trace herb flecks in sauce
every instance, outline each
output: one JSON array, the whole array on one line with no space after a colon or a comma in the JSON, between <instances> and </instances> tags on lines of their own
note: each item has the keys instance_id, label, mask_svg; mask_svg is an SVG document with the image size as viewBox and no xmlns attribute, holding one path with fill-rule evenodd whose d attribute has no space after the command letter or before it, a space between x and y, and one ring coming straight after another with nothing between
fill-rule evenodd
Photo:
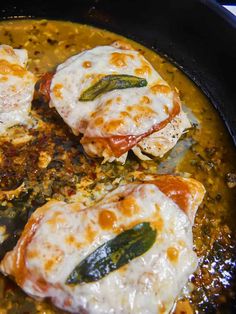
<instances>
[{"instance_id":1,"label":"herb flecks in sauce","mask_svg":"<svg viewBox=\"0 0 236 314\"><path fill-rule=\"evenodd\" d=\"M2 190L12 190L24 184L24 190L14 199L1 199L0 210L0 223L7 226L8 242L5 248L0 246L1 253L13 246L29 216L37 207L41 206L51 198L68 201L74 199L90 205L103 194L120 184L142 179L143 173L148 174L175 172L187 176L192 176L203 183L207 190L207 194L197 214L193 231L196 251L200 259L200 270L190 278L195 288L189 299L197 313L221 311L220 306L228 304L233 299L235 289L232 285L232 277L235 273L236 256L235 233L235 188L229 188L227 184L233 181L226 174L236 174L236 168L233 162L236 158L233 146L220 119L206 98L192 82L186 78L184 74L164 59L146 48L117 35L87 26L70 23L44 21L9 21L0 23L0 44L10 44L15 48L26 48L29 54L29 69L39 76L48 71L53 71L57 65L63 62L69 57L84 50L100 45L106 45L120 39L140 50L170 85L178 88L182 100L191 110L200 124L184 135L182 145L173 149L163 160L139 161L131 153L125 165L114 163L101 165L101 160L90 159L85 156L78 137L74 136L56 112L43 103L35 100L32 109L32 114L38 124L37 128L28 131L22 127L14 128L17 136L11 142L6 138L1 138L0 153L0 186ZM45 302L38 302L28 297L8 279L0 277L0 309L7 313L64 313ZM51 160L45 169L40 166L39 157L41 152ZM183 156L182 163L178 158L178 148Z\"/></svg>"}]
</instances>

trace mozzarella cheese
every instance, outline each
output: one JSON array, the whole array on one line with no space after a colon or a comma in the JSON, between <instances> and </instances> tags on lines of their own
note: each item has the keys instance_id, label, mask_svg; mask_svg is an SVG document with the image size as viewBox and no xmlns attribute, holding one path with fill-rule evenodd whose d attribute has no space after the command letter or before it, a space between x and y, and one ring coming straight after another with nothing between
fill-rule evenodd
<instances>
[{"instance_id":1,"label":"mozzarella cheese","mask_svg":"<svg viewBox=\"0 0 236 314\"><path fill-rule=\"evenodd\" d=\"M102 314L107 313L132 314L169 313L177 297L186 283L190 274L196 270L197 264L197 257L193 250L192 231L192 223L195 210L199 205L204 195L204 188L198 181L164 176L145 183L135 183L121 186L106 196L96 205L86 209L77 204L67 204L63 202L51 201L34 212L26 226L21 237L13 251L7 253L0 265L1 271L7 275L11 275L26 293L37 298L50 298L56 306L74 313L83 313ZM92 283L84 283L73 286L64 283L72 271L81 261L102 244L113 238L123 230L131 228L141 222L149 222L157 231L157 236L154 245L144 254L134 259L123 267ZM182 196L178 191L182 190Z\"/></svg>"},{"instance_id":2,"label":"mozzarella cheese","mask_svg":"<svg viewBox=\"0 0 236 314\"><path fill-rule=\"evenodd\" d=\"M26 66L28 57L27 55L27 51L23 49L14 49L7 45L0 45L0 134L5 132L8 128L17 124L27 124L29 121L29 113L34 92L35 77L31 72L27 71Z\"/></svg>"},{"instance_id":3,"label":"mozzarella cheese","mask_svg":"<svg viewBox=\"0 0 236 314\"><path fill-rule=\"evenodd\" d=\"M171 144L159 149L156 144L146 152L155 156L161 156L175 144L170 138L169 129L172 128L177 141L186 127L190 127L189 121L182 111L180 101L176 91L173 91L152 66L138 51L130 50L125 50L110 46L100 46L83 52L70 58L57 67L50 86L50 104L55 107L64 120L72 129L75 134L83 133L82 143L87 153L92 156L101 156L110 161L121 157L120 161L126 158L126 152L136 146L136 144L156 131L167 129L161 133ZM97 82L105 75L122 74L137 76L147 80L148 86L109 91L100 95L91 101L79 101L80 97L83 92ZM177 119L172 124L173 118L178 115ZM139 146L142 151L144 143ZM150 139L149 146L154 141Z\"/></svg>"}]
</instances>

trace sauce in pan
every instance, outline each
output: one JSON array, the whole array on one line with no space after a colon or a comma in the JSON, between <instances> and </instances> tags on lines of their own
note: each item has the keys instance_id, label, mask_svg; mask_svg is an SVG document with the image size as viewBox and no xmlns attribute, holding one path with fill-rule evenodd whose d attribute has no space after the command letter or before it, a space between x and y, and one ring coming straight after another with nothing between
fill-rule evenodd
<instances>
[{"instance_id":1,"label":"sauce in pan","mask_svg":"<svg viewBox=\"0 0 236 314\"><path fill-rule=\"evenodd\" d=\"M30 130L20 126L11 128L12 136L0 138L0 232L5 236L1 238L0 257L13 247L29 216L34 210L52 198L69 202L77 200L90 205L104 193L119 184L133 181L142 178L142 174L169 173L177 173L183 176L195 178L204 184L207 191L203 204L198 210L193 231L195 248L199 258L200 267L192 277L183 297L177 304L176 313L223 313L223 309L234 299L236 259L236 216L234 208L236 200L235 187L236 183L235 150L227 132L217 113L202 92L180 70L152 51L134 42L115 34L88 26L66 22L52 21L21 20L0 22L0 44L7 44L17 48L24 48L28 50L29 58L28 68L39 77L46 72L52 70L70 56L84 50L100 45L110 44L115 40L120 39L131 44L135 48L140 50L169 84L178 88L182 102L194 127L185 134L172 151L163 158L150 161L141 161L130 153L125 165L114 163L101 164L101 160L88 158L84 154L78 138L74 136L56 112L38 100L34 101L32 108L34 124ZM46 302L37 302L27 296L9 280L0 276L0 313L63 313Z\"/></svg>"}]
</instances>

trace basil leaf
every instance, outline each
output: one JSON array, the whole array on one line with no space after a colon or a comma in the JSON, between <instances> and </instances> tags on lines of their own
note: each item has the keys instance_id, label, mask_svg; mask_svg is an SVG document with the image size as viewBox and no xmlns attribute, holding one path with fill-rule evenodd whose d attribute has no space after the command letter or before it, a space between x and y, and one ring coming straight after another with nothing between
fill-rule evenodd
<instances>
[{"instance_id":1,"label":"basil leaf","mask_svg":"<svg viewBox=\"0 0 236 314\"><path fill-rule=\"evenodd\" d=\"M148 222L143 222L130 229L125 231L102 245L84 259L79 264L72 272L66 280L66 284L78 284L84 282L88 283L96 281L106 276L111 272L116 270L128 263L133 259L143 254L151 248L155 241L156 237L156 230L153 230Z\"/></svg>"},{"instance_id":2,"label":"basil leaf","mask_svg":"<svg viewBox=\"0 0 236 314\"><path fill-rule=\"evenodd\" d=\"M98 96L104 93L114 90L119 89L123 89L137 87L143 87L147 85L147 83L146 79L130 75L107 75L102 78L96 83L90 87L82 93L79 99L79 101L89 101L93 100Z\"/></svg>"}]
</instances>

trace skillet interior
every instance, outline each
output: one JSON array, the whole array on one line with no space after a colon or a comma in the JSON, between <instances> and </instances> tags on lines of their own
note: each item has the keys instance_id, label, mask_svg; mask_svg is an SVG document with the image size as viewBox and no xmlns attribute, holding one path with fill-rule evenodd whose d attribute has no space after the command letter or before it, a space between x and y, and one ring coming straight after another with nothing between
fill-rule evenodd
<instances>
[{"instance_id":1,"label":"skillet interior","mask_svg":"<svg viewBox=\"0 0 236 314\"><path fill-rule=\"evenodd\" d=\"M193 1L191 5L185 7L185 12L180 11L180 7L169 1L166 5L160 4L160 8L156 8L157 15L153 17L149 12L154 12L154 2L146 11L146 16L140 16L142 10L138 7L144 4L138 1L134 4L131 0L128 5L121 1L119 3L112 2L112 6L109 6L107 1L90 2L90 7L81 0L81 9L76 16L73 14L69 15L69 8L66 14L62 15L63 7L59 7L56 14L53 14L53 8L49 7L48 15L46 9L38 10L36 14L35 8L25 8L19 12L23 15L32 15L38 17L47 17L62 18L84 22L107 28L132 38L167 55L170 59L174 59L207 94L214 104L219 110L224 118L232 136L234 131L235 122L233 118L236 117L235 109L232 103L232 99L235 99L235 93L230 75L234 65L233 58L235 52L233 50L235 46L232 41L229 46L231 50L225 49L227 41L234 32L233 28L222 19L221 20L219 33L228 29L227 35L223 38L217 39L216 33L210 41L206 34L209 29L204 29L200 18L197 19L198 25L192 23L193 19L188 14L193 8L199 10L199 17L208 15L208 9L199 2ZM217 15L211 11L212 24L217 19ZM135 15L130 13L137 5L137 11ZM233 311L234 305L228 305L228 311ZM190 37L195 33L194 39ZM18 8L12 10L17 12ZM4 13L9 15L10 11ZM236 37L232 36L231 41ZM27 4L23 2L23 6ZM127 11L123 10L127 7ZM70 2L75 5L75 2Z\"/></svg>"},{"instance_id":2,"label":"skillet interior","mask_svg":"<svg viewBox=\"0 0 236 314\"><path fill-rule=\"evenodd\" d=\"M68 0L66 4L57 2L56 6L53 2L37 0L33 2L26 0L11 0L6 3L0 2L0 18L43 18L75 21L104 28L127 37L133 39L167 57L184 71L205 93L220 113L235 143L236 143L236 108L232 100L236 98L235 82L232 78L232 74L236 71L235 57L236 53L236 20L233 15L212 0L182 0L181 2L173 0L160 1L152 0L145 2L141 0L132 0L128 1L122 0Z\"/></svg>"}]
</instances>

